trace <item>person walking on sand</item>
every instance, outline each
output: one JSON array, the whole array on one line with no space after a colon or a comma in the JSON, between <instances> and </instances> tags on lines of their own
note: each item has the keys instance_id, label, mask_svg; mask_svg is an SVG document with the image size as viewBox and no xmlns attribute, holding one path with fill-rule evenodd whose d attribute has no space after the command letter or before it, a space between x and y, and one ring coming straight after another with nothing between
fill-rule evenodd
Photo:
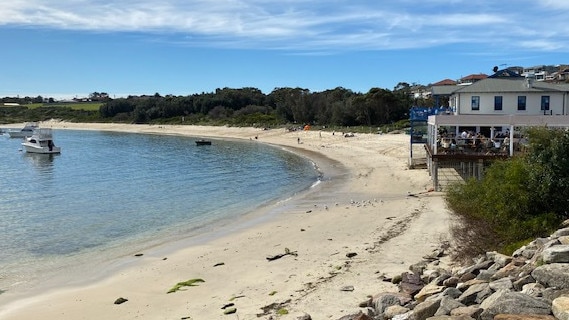
<instances>
[{"instance_id":1,"label":"person walking on sand","mask_svg":"<svg viewBox=\"0 0 569 320\"><path fill-rule=\"evenodd\" d=\"M300 137L297 138L297 143L300 144Z\"/></svg>"}]
</instances>

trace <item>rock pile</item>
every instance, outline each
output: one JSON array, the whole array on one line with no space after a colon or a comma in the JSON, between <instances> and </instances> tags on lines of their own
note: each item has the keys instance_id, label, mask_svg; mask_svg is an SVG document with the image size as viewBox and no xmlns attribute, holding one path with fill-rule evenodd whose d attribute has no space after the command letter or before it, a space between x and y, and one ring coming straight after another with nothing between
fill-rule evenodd
<instances>
[{"instance_id":1,"label":"rock pile","mask_svg":"<svg viewBox=\"0 0 569 320\"><path fill-rule=\"evenodd\" d=\"M538 238L508 256L495 252L488 252L469 266L458 268L441 268L440 260L445 254L445 248L441 247L418 263L410 266L410 271L390 280L398 285L399 292L384 292L376 295L360 305L366 312L342 317L338 320L390 319L395 320L527 320L569 320L569 227L557 231L548 238Z\"/></svg>"}]
</instances>

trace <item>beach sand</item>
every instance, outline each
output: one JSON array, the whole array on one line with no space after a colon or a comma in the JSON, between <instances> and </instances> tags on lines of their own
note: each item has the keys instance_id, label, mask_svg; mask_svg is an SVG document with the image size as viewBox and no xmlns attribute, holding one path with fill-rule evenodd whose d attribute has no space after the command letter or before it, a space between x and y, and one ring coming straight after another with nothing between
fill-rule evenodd
<instances>
[{"instance_id":1,"label":"beach sand","mask_svg":"<svg viewBox=\"0 0 569 320\"><path fill-rule=\"evenodd\" d=\"M307 192L283 206L281 212L266 219L236 221L234 226L212 238L190 244L183 242L148 249L139 257L124 257L125 263L98 271L102 276L93 279L65 279L48 291L29 292L27 297L4 303L10 296L9 290L0 296L0 319L264 319L277 318L275 309L286 309L287 313L277 319L295 319L308 313L314 319L336 319L359 311L358 305L372 295L385 291L398 291L395 286L382 278L400 274L448 239L449 217L442 194L430 191L432 184L426 169L408 170L409 136L402 134L360 134L347 138L338 133L314 130L289 132L283 129L234 128L230 127L105 124L92 124L49 121L40 126L58 129L108 130L143 133L188 135L197 137L249 139L282 147L309 157L322 168L326 179L326 170L335 167L345 175L313 192ZM198 278L205 281L172 293L167 293L176 283ZM269 262L268 257L284 253L288 250L294 253ZM113 304L118 297L128 299L124 304ZM236 313L224 315L224 311L235 307ZM348 253L358 254L348 259Z\"/></svg>"}]
</instances>

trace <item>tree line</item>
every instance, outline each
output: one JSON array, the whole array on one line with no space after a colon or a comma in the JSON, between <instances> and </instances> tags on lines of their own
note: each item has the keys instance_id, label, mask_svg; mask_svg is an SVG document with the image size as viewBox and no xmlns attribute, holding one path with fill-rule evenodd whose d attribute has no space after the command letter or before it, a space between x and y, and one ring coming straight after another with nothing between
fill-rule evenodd
<instances>
[{"instance_id":1,"label":"tree line","mask_svg":"<svg viewBox=\"0 0 569 320\"><path fill-rule=\"evenodd\" d=\"M275 89L267 95L257 88L221 88L211 92L181 96L169 95L163 96L159 94L112 99L105 93L96 92L90 95L91 101L95 100L102 102L97 117L101 121L108 121L138 123L170 123L182 121L189 124L196 123L254 125L270 126L295 123L300 124L313 124L335 126L380 126L408 119L410 107L414 105L433 106L433 101L429 99L413 99L410 84L400 82L393 90L373 88L366 93L360 93L341 87L314 93L307 89L286 87ZM2 102L36 103L45 100L42 96L34 98L2 98Z\"/></svg>"},{"instance_id":2,"label":"tree line","mask_svg":"<svg viewBox=\"0 0 569 320\"><path fill-rule=\"evenodd\" d=\"M433 106L432 100L417 101L412 98L409 84L399 85L393 90L373 88L364 94L340 87L320 92L314 92L301 88L277 88L268 94L263 94L259 89L253 88L234 89L230 88L218 89L214 92L197 94L186 96L161 96L157 94L150 96L130 96L126 98L110 99L101 107L100 112L102 118L115 118L119 120L130 120L136 123L147 123L162 119L182 119L189 122L235 122L247 125L260 124L266 125L291 123L348 126L377 126L391 123L408 118L408 113L411 106L417 103Z\"/></svg>"}]
</instances>

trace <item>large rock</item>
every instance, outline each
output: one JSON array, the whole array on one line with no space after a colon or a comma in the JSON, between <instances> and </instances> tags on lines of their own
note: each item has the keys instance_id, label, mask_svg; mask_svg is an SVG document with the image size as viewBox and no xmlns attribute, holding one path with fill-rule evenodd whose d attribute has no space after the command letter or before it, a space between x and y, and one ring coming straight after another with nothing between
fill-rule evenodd
<instances>
[{"instance_id":1,"label":"large rock","mask_svg":"<svg viewBox=\"0 0 569 320\"><path fill-rule=\"evenodd\" d=\"M456 275L461 276L468 273L471 273L475 275L478 275L479 271L484 269L488 269L490 266L494 264L494 261L489 260L485 260L473 265L464 268L458 271Z\"/></svg>"},{"instance_id":2,"label":"large rock","mask_svg":"<svg viewBox=\"0 0 569 320\"><path fill-rule=\"evenodd\" d=\"M469 306L465 307L459 307L452 310L450 314L452 316L456 316L465 315L475 319L478 319L483 310L483 309L476 306Z\"/></svg>"},{"instance_id":3,"label":"large rock","mask_svg":"<svg viewBox=\"0 0 569 320\"><path fill-rule=\"evenodd\" d=\"M510 290L513 288L513 284L511 279L507 277L505 278L499 279L489 283L490 288L495 291L502 289L505 290Z\"/></svg>"},{"instance_id":4,"label":"large rock","mask_svg":"<svg viewBox=\"0 0 569 320\"><path fill-rule=\"evenodd\" d=\"M505 266L497 271L492 277L493 280L500 279L506 277L513 276L517 276L519 273L520 268L525 264L525 259L517 258L515 259L514 259L509 263Z\"/></svg>"},{"instance_id":5,"label":"large rock","mask_svg":"<svg viewBox=\"0 0 569 320\"><path fill-rule=\"evenodd\" d=\"M459 302L465 305L471 305L477 303L481 303L484 299L492 294L491 290L488 283L479 283L469 287L457 300Z\"/></svg>"},{"instance_id":6,"label":"large rock","mask_svg":"<svg viewBox=\"0 0 569 320\"><path fill-rule=\"evenodd\" d=\"M528 283L522 287L521 293L526 294L530 296L537 297L542 297L542 293L545 288L539 283Z\"/></svg>"},{"instance_id":7,"label":"large rock","mask_svg":"<svg viewBox=\"0 0 569 320\"><path fill-rule=\"evenodd\" d=\"M429 320L475 320L475 319L465 315L453 316L447 315L444 315L440 316L434 316L426 319Z\"/></svg>"},{"instance_id":8,"label":"large rock","mask_svg":"<svg viewBox=\"0 0 569 320\"><path fill-rule=\"evenodd\" d=\"M569 236L569 227L567 228L560 229L553 233L552 236L553 238L557 238L563 236Z\"/></svg>"},{"instance_id":9,"label":"large rock","mask_svg":"<svg viewBox=\"0 0 569 320\"><path fill-rule=\"evenodd\" d=\"M569 296L563 296L555 299L552 303L552 311L555 317L559 320L569 320Z\"/></svg>"},{"instance_id":10,"label":"large rock","mask_svg":"<svg viewBox=\"0 0 569 320\"><path fill-rule=\"evenodd\" d=\"M397 316L408 313L410 311L409 308L397 305L394 305L387 307L383 313L383 319L391 319Z\"/></svg>"},{"instance_id":11,"label":"large rock","mask_svg":"<svg viewBox=\"0 0 569 320\"><path fill-rule=\"evenodd\" d=\"M444 286L439 286L435 284L437 283L431 283L429 284L428 284L424 287L415 295L415 299L420 302L424 301L427 298L435 294L442 292L445 288Z\"/></svg>"},{"instance_id":12,"label":"large rock","mask_svg":"<svg viewBox=\"0 0 569 320\"><path fill-rule=\"evenodd\" d=\"M569 263L569 245L557 245L548 248L543 251L542 256L543 262L548 263Z\"/></svg>"},{"instance_id":13,"label":"large rock","mask_svg":"<svg viewBox=\"0 0 569 320\"><path fill-rule=\"evenodd\" d=\"M430 317L434 316L436 312L440 306L440 301L442 301L438 299L434 299L432 300L426 300L426 301L419 304L413 309L412 314L411 320L425 320Z\"/></svg>"},{"instance_id":14,"label":"large rock","mask_svg":"<svg viewBox=\"0 0 569 320\"><path fill-rule=\"evenodd\" d=\"M543 298L550 302L550 303L557 298L563 296L569 296L569 289L562 289L550 288L552 287L544 289L541 293Z\"/></svg>"},{"instance_id":15,"label":"large rock","mask_svg":"<svg viewBox=\"0 0 569 320\"><path fill-rule=\"evenodd\" d=\"M538 282L548 287L555 287L558 289L569 289L569 263L556 263L554 264L543 265L534 269L531 275Z\"/></svg>"},{"instance_id":16,"label":"large rock","mask_svg":"<svg viewBox=\"0 0 569 320\"><path fill-rule=\"evenodd\" d=\"M487 258L492 260L495 264L501 268L505 266L511 262L513 257L502 254L501 254L494 251L492 252L487 252L486 254Z\"/></svg>"},{"instance_id":17,"label":"large rock","mask_svg":"<svg viewBox=\"0 0 569 320\"><path fill-rule=\"evenodd\" d=\"M359 313L355 314L347 315L340 318L337 320L373 320L372 317L360 311Z\"/></svg>"},{"instance_id":18,"label":"large rock","mask_svg":"<svg viewBox=\"0 0 569 320\"><path fill-rule=\"evenodd\" d=\"M535 283L536 281L531 275L527 275L527 276L522 277L514 282L513 285L514 289L517 291L521 291L524 285L532 283Z\"/></svg>"},{"instance_id":19,"label":"large rock","mask_svg":"<svg viewBox=\"0 0 569 320\"><path fill-rule=\"evenodd\" d=\"M389 293L384 293L377 295L373 298L373 304L376 314L383 314L386 308L390 306L397 305L402 306L408 303L412 300L410 296L406 294L402 293L391 293L387 292Z\"/></svg>"},{"instance_id":20,"label":"large rock","mask_svg":"<svg viewBox=\"0 0 569 320\"><path fill-rule=\"evenodd\" d=\"M548 315L531 315L525 314L521 315L515 314L499 314L494 317L494 320L556 320L554 316Z\"/></svg>"},{"instance_id":21,"label":"large rock","mask_svg":"<svg viewBox=\"0 0 569 320\"><path fill-rule=\"evenodd\" d=\"M447 288L439 295L442 296L448 296L454 299L456 299L462 295L462 291L456 288L450 287L451 288Z\"/></svg>"},{"instance_id":22,"label":"large rock","mask_svg":"<svg viewBox=\"0 0 569 320\"><path fill-rule=\"evenodd\" d=\"M491 297L482 303L481 306L484 310L480 316L480 320L493 320L497 314L517 314L519 315L524 314L549 315L551 312L551 306L543 299L536 298L517 292L502 292L498 298L490 299Z\"/></svg>"},{"instance_id":23,"label":"large rock","mask_svg":"<svg viewBox=\"0 0 569 320\"><path fill-rule=\"evenodd\" d=\"M413 296L419 292L424 286L424 284L420 276L415 274L405 272L405 273L402 274L402 279L400 283L399 282L399 287L401 291L410 295Z\"/></svg>"},{"instance_id":24,"label":"large rock","mask_svg":"<svg viewBox=\"0 0 569 320\"><path fill-rule=\"evenodd\" d=\"M434 316L451 315L451 311L457 308L461 307L465 307L465 305L447 296L445 296L440 300L440 305L436 312Z\"/></svg>"}]
</instances>

